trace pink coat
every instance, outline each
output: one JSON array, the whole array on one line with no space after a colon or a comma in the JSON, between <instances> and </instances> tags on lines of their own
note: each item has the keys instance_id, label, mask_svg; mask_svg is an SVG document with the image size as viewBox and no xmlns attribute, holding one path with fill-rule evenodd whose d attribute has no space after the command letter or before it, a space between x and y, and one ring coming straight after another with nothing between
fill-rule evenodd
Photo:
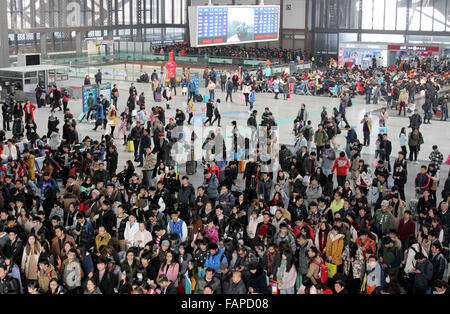
<instances>
[{"instance_id":1,"label":"pink coat","mask_svg":"<svg viewBox=\"0 0 450 314\"><path fill-rule=\"evenodd\" d=\"M218 242L218 231L216 227L216 226L211 227L211 229L207 224L204 229L207 237L213 242L216 243Z\"/></svg>"},{"instance_id":2,"label":"pink coat","mask_svg":"<svg viewBox=\"0 0 450 314\"><path fill-rule=\"evenodd\" d=\"M127 133L127 128L126 130L127 123L127 119L122 119L120 123L119 131L125 136Z\"/></svg>"},{"instance_id":3,"label":"pink coat","mask_svg":"<svg viewBox=\"0 0 450 314\"><path fill-rule=\"evenodd\" d=\"M177 262L173 262L169 265L161 266L159 271L158 274L159 275L163 274L164 275L171 281L174 283L175 287L179 286L178 285L179 265Z\"/></svg>"}]
</instances>

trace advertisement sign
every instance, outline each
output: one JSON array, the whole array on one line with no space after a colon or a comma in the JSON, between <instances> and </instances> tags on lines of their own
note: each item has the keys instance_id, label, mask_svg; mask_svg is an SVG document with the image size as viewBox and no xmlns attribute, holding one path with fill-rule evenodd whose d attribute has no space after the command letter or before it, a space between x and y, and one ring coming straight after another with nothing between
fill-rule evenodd
<instances>
[{"instance_id":1,"label":"advertisement sign","mask_svg":"<svg viewBox=\"0 0 450 314\"><path fill-rule=\"evenodd\" d=\"M86 85L84 86L83 87L83 112L88 112L88 102L89 94L92 93L95 100L96 102L97 96L97 85Z\"/></svg>"},{"instance_id":2,"label":"advertisement sign","mask_svg":"<svg viewBox=\"0 0 450 314\"><path fill-rule=\"evenodd\" d=\"M441 49L437 46L424 46L410 45L404 44L406 45L388 45L388 49L390 50L401 51L407 51L426 52L439 52L440 50Z\"/></svg>"},{"instance_id":3,"label":"advertisement sign","mask_svg":"<svg viewBox=\"0 0 450 314\"><path fill-rule=\"evenodd\" d=\"M196 89L195 93L198 94L199 94L199 78L197 74L191 74L192 80L192 81L194 84L196 88Z\"/></svg>"},{"instance_id":4,"label":"advertisement sign","mask_svg":"<svg viewBox=\"0 0 450 314\"><path fill-rule=\"evenodd\" d=\"M100 84L98 88L99 90L98 96L104 95L107 100L111 103L111 83L102 83L104 84Z\"/></svg>"}]
</instances>

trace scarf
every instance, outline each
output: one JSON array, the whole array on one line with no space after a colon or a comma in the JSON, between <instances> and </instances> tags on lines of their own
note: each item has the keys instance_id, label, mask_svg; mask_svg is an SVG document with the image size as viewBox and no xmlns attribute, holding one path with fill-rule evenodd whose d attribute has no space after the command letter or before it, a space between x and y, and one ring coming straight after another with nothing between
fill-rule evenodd
<instances>
[{"instance_id":1,"label":"scarf","mask_svg":"<svg viewBox=\"0 0 450 314\"><path fill-rule=\"evenodd\" d=\"M286 268L287 260L281 260L280 265L278 272L278 276L277 277L278 281L282 281Z\"/></svg>"},{"instance_id":2,"label":"scarf","mask_svg":"<svg viewBox=\"0 0 450 314\"><path fill-rule=\"evenodd\" d=\"M274 257L278 252L276 248L275 251L272 253L271 254L268 250L266 254L267 254L267 261L268 269L268 273L272 273L273 267L273 259Z\"/></svg>"}]
</instances>

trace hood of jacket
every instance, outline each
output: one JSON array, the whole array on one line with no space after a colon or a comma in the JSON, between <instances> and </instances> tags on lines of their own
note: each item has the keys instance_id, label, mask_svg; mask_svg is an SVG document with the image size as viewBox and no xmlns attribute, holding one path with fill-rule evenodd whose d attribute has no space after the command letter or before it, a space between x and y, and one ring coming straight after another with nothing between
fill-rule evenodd
<instances>
[{"instance_id":1,"label":"hood of jacket","mask_svg":"<svg viewBox=\"0 0 450 314\"><path fill-rule=\"evenodd\" d=\"M332 235L334 234L330 232L329 235L331 241L334 242L336 241L344 238L344 235L342 234L337 234L336 236Z\"/></svg>"}]
</instances>

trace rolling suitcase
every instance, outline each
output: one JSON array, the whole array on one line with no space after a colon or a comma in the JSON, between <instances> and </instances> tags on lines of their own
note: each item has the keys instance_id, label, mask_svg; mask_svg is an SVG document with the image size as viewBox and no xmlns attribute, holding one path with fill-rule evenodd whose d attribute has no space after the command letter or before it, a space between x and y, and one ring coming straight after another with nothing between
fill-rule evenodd
<instances>
[{"instance_id":1,"label":"rolling suitcase","mask_svg":"<svg viewBox=\"0 0 450 314\"><path fill-rule=\"evenodd\" d=\"M187 161L186 164L186 174L189 175L194 175L197 171L197 162L195 161Z\"/></svg>"},{"instance_id":2,"label":"rolling suitcase","mask_svg":"<svg viewBox=\"0 0 450 314\"><path fill-rule=\"evenodd\" d=\"M81 123L85 117L86 115L85 111L84 113L83 111L78 117L78 119L77 119L79 123Z\"/></svg>"}]
</instances>

